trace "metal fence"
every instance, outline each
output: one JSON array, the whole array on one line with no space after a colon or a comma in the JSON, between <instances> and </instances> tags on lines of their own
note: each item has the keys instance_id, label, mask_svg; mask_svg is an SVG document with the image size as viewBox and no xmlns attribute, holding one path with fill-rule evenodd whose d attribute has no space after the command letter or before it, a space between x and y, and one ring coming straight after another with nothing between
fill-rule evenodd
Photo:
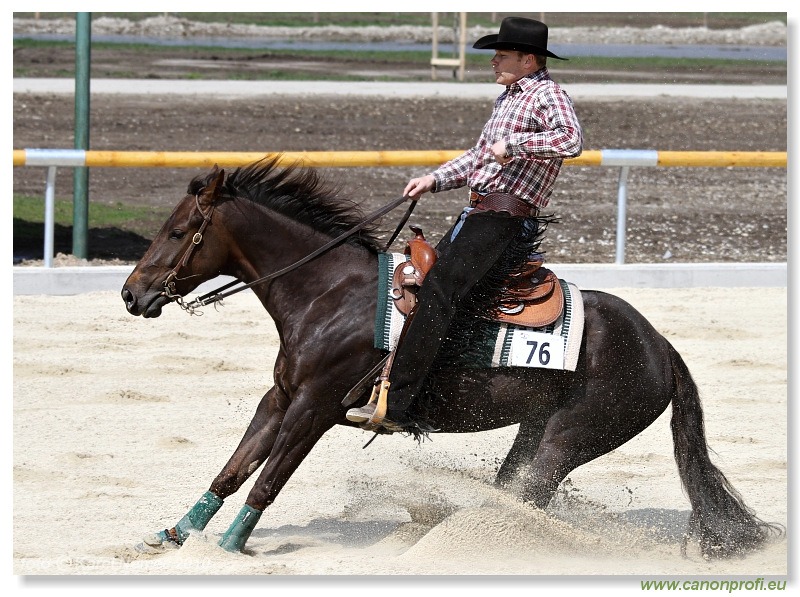
<instances>
[{"instance_id":1,"label":"metal fence","mask_svg":"<svg viewBox=\"0 0 800 597\"><path fill-rule=\"evenodd\" d=\"M191 168L220 166L233 167L245 165L264 158L279 157L281 163L299 163L313 167L354 167L437 166L461 154L461 150L413 151L357 151L268 153L248 152L155 152L46 149L22 149L13 151L13 166L18 167L46 167L44 258L44 267L52 267L55 223L55 180L58 167L94 167ZM605 149L584 151L578 158L564 160L567 166L619 167L617 199L616 248L615 264L624 264L627 221L627 183L630 167L787 167L787 152L660 151L656 150Z\"/></svg>"}]
</instances>

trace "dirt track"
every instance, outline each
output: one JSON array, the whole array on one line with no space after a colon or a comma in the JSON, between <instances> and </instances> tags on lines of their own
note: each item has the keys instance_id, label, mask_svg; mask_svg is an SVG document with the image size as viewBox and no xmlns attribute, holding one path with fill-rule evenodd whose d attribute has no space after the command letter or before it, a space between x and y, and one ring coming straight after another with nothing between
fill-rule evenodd
<instances>
[{"instance_id":1,"label":"dirt track","mask_svg":"<svg viewBox=\"0 0 800 597\"><path fill-rule=\"evenodd\" d=\"M141 576L160 575L136 588L150 591L193 582L187 575L231 575L222 580L196 581L200 590L219 592L220 582L275 583L276 579L244 578L251 575L407 575L417 589L428 575L458 575L473 589L476 575L484 575L483 585L517 583L564 585L565 575L575 575L584 589L617 580L626 591L639 590L637 576L678 575L687 578L738 578L789 574L787 538L775 539L745 559L705 560L692 540L684 558L679 550L690 509L674 462L669 409L646 431L618 449L573 471L546 512L536 510L495 489L491 483L515 436L516 426L476 434L436 434L422 445L398 434L379 438L364 450L371 433L337 426L324 435L261 518L244 554L225 553L216 544L240 509L256 476L230 498L202 534L194 532L182 549L155 556L133 551L142 536L175 523L207 488L237 444L272 377L270 370L281 346L276 328L251 292L233 296L223 309L208 309L203 317L190 317L173 305L157 320L128 317L117 291L72 296L14 296L13 445L14 482L13 571L19 575L109 575L110 581L123 576L126 589ZM787 523L787 361L786 288L759 289L760 308L776 316L756 326L740 316L751 308L751 293L684 288L613 290L645 314L685 358L702 393L711 456L745 500L766 521ZM387 579L358 576L354 589L371 582L385 590ZM348 579L308 578L341 588ZM36 577L27 586L48 582Z\"/></svg>"}]
</instances>

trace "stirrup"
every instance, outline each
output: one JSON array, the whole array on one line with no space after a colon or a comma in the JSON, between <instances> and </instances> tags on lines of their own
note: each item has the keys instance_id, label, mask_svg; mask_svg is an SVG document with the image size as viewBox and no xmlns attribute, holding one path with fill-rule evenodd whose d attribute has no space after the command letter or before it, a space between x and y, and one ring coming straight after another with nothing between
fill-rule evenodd
<instances>
[{"instance_id":1,"label":"stirrup","mask_svg":"<svg viewBox=\"0 0 800 597\"><path fill-rule=\"evenodd\" d=\"M369 404L377 401L375 410L368 422L371 425L381 426L385 418L388 407L388 393L391 383L386 378L382 377L379 381L373 388L372 394L368 403Z\"/></svg>"},{"instance_id":2,"label":"stirrup","mask_svg":"<svg viewBox=\"0 0 800 597\"><path fill-rule=\"evenodd\" d=\"M374 386L369 400L365 406L348 411L346 417L352 422L359 423L360 428L378 433L391 433L404 431L401 426L386 418L386 414L388 406L388 393L391 383L386 379L380 379ZM370 405L374 405L374 409L368 419L362 421L361 418L366 416L368 412L364 412ZM352 412L353 418L349 416ZM355 420L357 416L359 420Z\"/></svg>"},{"instance_id":3,"label":"stirrup","mask_svg":"<svg viewBox=\"0 0 800 597\"><path fill-rule=\"evenodd\" d=\"M361 428L379 433L388 431L390 433L397 431L402 431L402 427L385 418L388 407L388 393L391 383L389 380L389 376L393 363L396 350L390 353L386 359L380 376L376 379L369 399L365 407L374 404L374 410L369 419L361 424ZM411 311L404 324L404 330L408 324L415 310Z\"/></svg>"}]
</instances>

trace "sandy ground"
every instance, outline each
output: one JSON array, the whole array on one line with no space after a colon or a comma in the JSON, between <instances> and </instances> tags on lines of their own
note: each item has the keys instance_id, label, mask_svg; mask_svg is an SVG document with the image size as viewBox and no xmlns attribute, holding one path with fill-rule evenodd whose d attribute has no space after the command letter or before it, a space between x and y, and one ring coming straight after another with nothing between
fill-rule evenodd
<instances>
[{"instance_id":1,"label":"sandy ground","mask_svg":"<svg viewBox=\"0 0 800 597\"><path fill-rule=\"evenodd\" d=\"M191 536L181 550L153 556L134 551L143 534L173 525L206 489L236 445L269 383L279 340L272 322L250 293L234 296L224 307L193 318L172 306L157 320L130 317L115 291L69 297L29 296L13 298L13 574L25 576L25 589L50 589L69 579L37 575L169 575L138 588L161 590L188 586L184 575L412 575L477 575L531 584L574 582L590 587L610 578L637 592L640 578L660 575L741 577L788 574L787 539L778 539L743 560L705 561L692 545L686 558L680 557L680 539L689 511L674 464L668 412L632 442L570 474L547 512L537 511L495 490L490 484L513 438L515 427L481 434L438 436L420 445L403 436L382 437L362 450L371 433L335 428L322 439L260 521L243 554L228 554L215 545L244 502L250 483L228 500L204 533ZM764 520L787 523L787 289L614 289L639 309L675 344L689 365L704 397L708 438L718 464L752 507ZM771 318L756 324L744 317L756 293L760 311Z\"/></svg>"}]
</instances>

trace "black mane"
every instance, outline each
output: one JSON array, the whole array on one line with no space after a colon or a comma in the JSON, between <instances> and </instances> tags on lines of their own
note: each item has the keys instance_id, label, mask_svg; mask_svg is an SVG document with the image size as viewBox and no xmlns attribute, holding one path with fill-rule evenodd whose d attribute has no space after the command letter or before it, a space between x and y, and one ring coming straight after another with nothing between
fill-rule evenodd
<instances>
[{"instance_id":1,"label":"black mane","mask_svg":"<svg viewBox=\"0 0 800 597\"><path fill-rule=\"evenodd\" d=\"M315 169L291 165L280 168L276 165L280 158L275 156L236 169L225 176L224 189L228 195L249 200L310 226L321 233L336 237L363 221L364 216L356 203L339 196L338 190L321 178ZM364 247L375 252L380 251L380 242L377 237L375 225L368 225L358 233L348 238L346 242ZM189 185L189 194L196 195L216 176L216 171L196 177Z\"/></svg>"}]
</instances>

